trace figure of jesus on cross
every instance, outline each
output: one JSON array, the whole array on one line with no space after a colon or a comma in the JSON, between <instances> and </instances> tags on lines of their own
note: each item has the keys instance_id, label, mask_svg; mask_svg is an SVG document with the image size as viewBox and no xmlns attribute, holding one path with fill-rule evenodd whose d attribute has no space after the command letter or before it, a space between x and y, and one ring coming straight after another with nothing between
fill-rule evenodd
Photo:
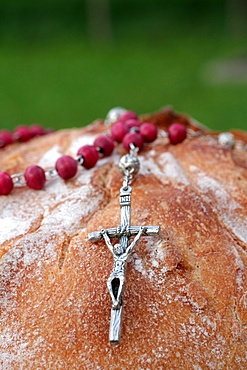
<instances>
[{"instance_id":1,"label":"figure of jesus on cross","mask_svg":"<svg viewBox=\"0 0 247 370\"><path fill-rule=\"evenodd\" d=\"M131 226L131 195L132 189L130 185L133 175L138 172L140 164L137 156L138 150L133 144L130 144L130 153L123 156L119 162L119 167L120 171L123 175L123 184L120 190L120 209L121 213L120 217L121 221L119 227L111 228L89 233L88 237L91 242L99 241L103 238L113 257L114 262L112 271L107 281L107 285L112 302L111 317L109 335L109 341L113 344L119 344L120 340L123 305L123 295L125 286L126 272L126 266L128 259L140 238L141 236L158 235L159 233L159 226ZM119 238L119 242L114 245L112 244L110 238ZM135 237L131 243L130 239L133 235Z\"/></svg>"},{"instance_id":2,"label":"figure of jesus on cross","mask_svg":"<svg viewBox=\"0 0 247 370\"><path fill-rule=\"evenodd\" d=\"M159 226L131 226L131 194L132 188L129 186L125 187L123 186L120 190L121 223L119 227L104 229L100 231L89 233L89 239L92 243L103 238L106 244L113 256L114 263L112 272L107 282L107 286L109 291L112 302L111 318L109 336L110 343L115 344L119 344L120 340L123 304L123 296L125 285L126 274L125 273L127 260L139 240L141 236L156 235L159 233ZM120 242L113 245L109 239L113 237L118 238ZM129 241L132 236L135 236L132 242Z\"/></svg>"},{"instance_id":3,"label":"figure of jesus on cross","mask_svg":"<svg viewBox=\"0 0 247 370\"><path fill-rule=\"evenodd\" d=\"M126 263L135 246L143 233L144 233L145 227L141 226L138 233L135 237L131 244L125 250L121 243L118 243L113 246L107 233L103 228L101 231L101 233L108 247L112 254L114 259L114 263L113 270L107 282L108 291L112 300L112 305L113 309L120 309L122 304L122 299L124 291L125 285L125 269ZM120 235L123 235L125 230L120 231Z\"/></svg>"}]
</instances>

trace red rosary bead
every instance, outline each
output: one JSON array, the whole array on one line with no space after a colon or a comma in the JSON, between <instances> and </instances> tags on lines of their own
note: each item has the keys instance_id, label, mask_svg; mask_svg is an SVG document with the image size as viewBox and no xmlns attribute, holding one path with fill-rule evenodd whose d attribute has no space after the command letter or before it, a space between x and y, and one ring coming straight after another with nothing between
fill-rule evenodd
<instances>
[{"instance_id":1,"label":"red rosary bead","mask_svg":"<svg viewBox=\"0 0 247 370\"><path fill-rule=\"evenodd\" d=\"M63 155L63 156L59 158L56 162L55 167L57 171L59 176L65 180L66 180L70 179L76 175L78 167L77 164L76 160L75 160L71 157L67 155Z\"/></svg>"},{"instance_id":2,"label":"red rosary bead","mask_svg":"<svg viewBox=\"0 0 247 370\"><path fill-rule=\"evenodd\" d=\"M11 177L8 173L4 172L0 172L0 195L9 195L13 188L13 181Z\"/></svg>"},{"instance_id":3,"label":"red rosary bead","mask_svg":"<svg viewBox=\"0 0 247 370\"><path fill-rule=\"evenodd\" d=\"M170 141L171 144L175 145L184 141L187 135L187 131L185 126L183 124L179 123L172 123L168 128L168 134Z\"/></svg>"},{"instance_id":4,"label":"red rosary bead","mask_svg":"<svg viewBox=\"0 0 247 370\"><path fill-rule=\"evenodd\" d=\"M95 147L90 145L85 145L78 150L77 155L79 155L83 157L83 161L82 166L86 168L87 169L93 168L96 164L99 158L99 155Z\"/></svg>"},{"instance_id":5,"label":"red rosary bead","mask_svg":"<svg viewBox=\"0 0 247 370\"><path fill-rule=\"evenodd\" d=\"M31 132L29 128L25 126L20 126L16 128L13 135L14 135L15 140L21 142L25 142L32 138Z\"/></svg>"},{"instance_id":6,"label":"red rosary bead","mask_svg":"<svg viewBox=\"0 0 247 370\"><path fill-rule=\"evenodd\" d=\"M119 143L121 143L123 139L128 132L129 131L127 125L124 123L120 121L118 121L111 127L111 131L112 139Z\"/></svg>"},{"instance_id":7,"label":"red rosary bead","mask_svg":"<svg viewBox=\"0 0 247 370\"><path fill-rule=\"evenodd\" d=\"M0 148L2 148L13 143L13 137L10 131L6 130L1 130L0 133Z\"/></svg>"},{"instance_id":8,"label":"red rosary bead","mask_svg":"<svg viewBox=\"0 0 247 370\"><path fill-rule=\"evenodd\" d=\"M134 146L139 148L140 151L143 147L144 143L143 137L138 133L129 133L127 134L126 134L123 140L123 145L126 150L129 151L130 147L130 144L133 144Z\"/></svg>"},{"instance_id":9,"label":"red rosary bead","mask_svg":"<svg viewBox=\"0 0 247 370\"><path fill-rule=\"evenodd\" d=\"M38 124L34 124L29 127L30 136L33 137L45 135L46 131L45 130L41 125Z\"/></svg>"},{"instance_id":10,"label":"red rosary bead","mask_svg":"<svg viewBox=\"0 0 247 370\"><path fill-rule=\"evenodd\" d=\"M148 143L155 141L158 135L158 131L156 127L156 126L151 123L143 123L140 127L140 133L143 137L144 141Z\"/></svg>"},{"instance_id":11,"label":"red rosary bead","mask_svg":"<svg viewBox=\"0 0 247 370\"><path fill-rule=\"evenodd\" d=\"M128 110L124 111L124 112L120 114L119 119L119 121L125 122L130 119L133 119L138 120L138 116L137 115L134 111Z\"/></svg>"},{"instance_id":12,"label":"red rosary bead","mask_svg":"<svg viewBox=\"0 0 247 370\"><path fill-rule=\"evenodd\" d=\"M25 174L24 174L26 181L27 186L31 188L36 190L40 190L43 188L46 181L45 173L43 169L40 167L36 165L34 165L29 167L25 170Z\"/></svg>"},{"instance_id":13,"label":"red rosary bead","mask_svg":"<svg viewBox=\"0 0 247 370\"><path fill-rule=\"evenodd\" d=\"M134 118L130 119L129 119L124 122L129 130L132 128L139 128L141 124L140 123L137 119L132 119Z\"/></svg>"},{"instance_id":14,"label":"red rosary bead","mask_svg":"<svg viewBox=\"0 0 247 370\"><path fill-rule=\"evenodd\" d=\"M111 137L104 135L100 135L99 138L98 136L94 142L94 146L97 150L98 147L100 149L100 153L102 153L103 157L106 157L111 155L114 149L114 143Z\"/></svg>"}]
</instances>

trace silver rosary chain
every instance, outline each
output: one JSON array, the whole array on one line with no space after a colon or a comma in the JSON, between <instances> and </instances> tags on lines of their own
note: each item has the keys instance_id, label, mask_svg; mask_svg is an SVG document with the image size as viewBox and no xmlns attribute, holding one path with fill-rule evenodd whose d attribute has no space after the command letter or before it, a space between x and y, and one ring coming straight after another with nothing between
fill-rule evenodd
<instances>
[{"instance_id":1,"label":"silver rosary chain","mask_svg":"<svg viewBox=\"0 0 247 370\"><path fill-rule=\"evenodd\" d=\"M22 173L18 173L20 174L13 174L11 177L13 181L14 186L19 187L25 186L26 184L25 175Z\"/></svg>"}]
</instances>

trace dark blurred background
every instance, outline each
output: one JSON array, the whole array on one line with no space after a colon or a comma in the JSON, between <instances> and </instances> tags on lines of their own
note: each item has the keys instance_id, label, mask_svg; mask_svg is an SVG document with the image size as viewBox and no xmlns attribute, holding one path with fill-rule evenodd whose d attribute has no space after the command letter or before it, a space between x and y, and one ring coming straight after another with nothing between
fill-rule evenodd
<instances>
[{"instance_id":1,"label":"dark blurred background","mask_svg":"<svg viewBox=\"0 0 247 370\"><path fill-rule=\"evenodd\" d=\"M171 105L178 111L186 112L201 122L213 129L247 128L247 0L61 0L0 0L0 128L7 128L11 129L20 124L40 123L46 127L60 128L86 125L96 118L105 116L108 110L115 106L122 106L143 113L154 111L165 105Z\"/></svg>"}]
</instances>

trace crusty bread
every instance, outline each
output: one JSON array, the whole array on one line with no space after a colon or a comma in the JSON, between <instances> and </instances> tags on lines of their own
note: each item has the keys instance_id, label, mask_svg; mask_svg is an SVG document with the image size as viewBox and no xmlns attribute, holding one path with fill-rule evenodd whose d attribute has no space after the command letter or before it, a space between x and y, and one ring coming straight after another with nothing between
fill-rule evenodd
<instances>
[{"instance_id":1,"label":"crusty bread","mask_svg":"<svg viewBox=\"0 0 247 370\"><path fill-rule=\"evenodd\" d=\"M142 237L131 256L127 271L127 282L124 299L124 314L121 345L113 346L108 343L109 322L111 305L106 283L112 268L112 257L103 241L90 243L87 236L89 232L120 225L120 217L118 197L122 179L117 167L119 157L125 152L120 144L110 158L100 160L93 170L80 169L76 177L69 181L55 179L49 182L41 192L18 187L8 196L0 196L0 366L1 370L76 369L193 369L246 369L247 365L247 253L247 150L239 141L234 149L222 148L212 134L206 132L205 136L185 140L182 144L171 146L163 137L146 146L140 154L141 168L133 183L132 200L132 225L160 225L160 236ZM75 155L79 146L92 143L95 137L107 130L101 120L83 129L64 130L21 144L12 145L1 151L0 170L18 174L31 164L38 164L47 169L53 167L56 160L61 154ZM144 117L164 129L172 122L179 121L196 131L198 127L186 117L178 115L167 109L156 114ZM236 138L247 144L247 134L235 132Z\"/></svg>"}]
</instances>

